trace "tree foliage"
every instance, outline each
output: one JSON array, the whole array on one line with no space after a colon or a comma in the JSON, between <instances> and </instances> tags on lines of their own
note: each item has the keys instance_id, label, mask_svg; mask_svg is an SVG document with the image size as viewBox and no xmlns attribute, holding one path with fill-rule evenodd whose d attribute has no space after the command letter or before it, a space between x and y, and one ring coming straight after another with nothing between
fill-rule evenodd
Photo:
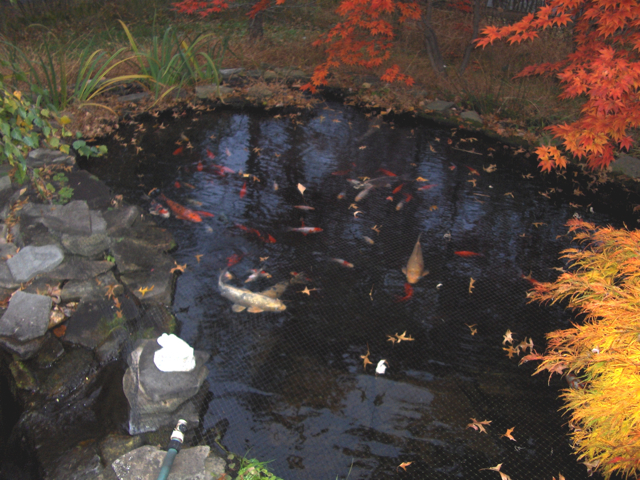
<instances>
[{"instance_id":1,"label":"tree foliage","mask_svg":"<svg viewBox=\"0 0 640 480\"><path fill-rule=\"evenodd\" d=\"M584 97L586 101L582 107L580 118L573 122L548 127L555 136L562 139L565 150L585 163L592 169L606 168L613 159L614 152L619 149L629 149L633 142L629 131L640 126L640 97L637 92L640 85L640 2L636 0L549 0L545 6L512 25L501 27L487 26L476 44L483 47L499 39L507 39L511 44L536 39L541 31L555 27L572 27L575 50L560 62L536 65L525 68L518 76L546 74L555 74L562 84L564 91L560 98ZM560 150L552 146L542 146L537 149L541 169L545 171L566 166L567 159Z\"/></svg>"},{"instance_id":2,"label":"tree foliage","mask_svg":"<svg viewBox=\"0 0 640 480\"><path fill-rule=\"evenodd\" d=\"M554 283L538 283L529 295L532 300L553 303L566 300L568 307L585 316L585 321L569 329L552 332L547 335L548 344L544 355L534 353L523 358L522 362L533 360L542 360L536 371L579 376L582 388L566 389L563 394L566 409L570 412L574 447L588 468L598 468L606 479L616 472L628 476L636 476L640 470L640 410L637 405L640 394L640 307L640 231L619 230L609 227L597 227L593 224L573 219L567 225L584 248L566 249L563 254L570 264L570 271L561 275Z\"/></svg>"}]
</instances>

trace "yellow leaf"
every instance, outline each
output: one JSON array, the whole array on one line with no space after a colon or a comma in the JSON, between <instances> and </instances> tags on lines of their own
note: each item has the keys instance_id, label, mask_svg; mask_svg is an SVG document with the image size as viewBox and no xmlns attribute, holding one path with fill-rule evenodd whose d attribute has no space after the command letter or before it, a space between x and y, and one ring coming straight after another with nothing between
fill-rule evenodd
<instances>
[{"instance_id":1,"label":"yellow leaf","mask_svg":"<svg viewBox=\"0 0 640 480\"><path fill-rule=\"evenodd\" d=\"M71 120L66 114L59 119L59 123L64 126L65 125L69 124L71 121Z\"/></svg>"}]
</instances>

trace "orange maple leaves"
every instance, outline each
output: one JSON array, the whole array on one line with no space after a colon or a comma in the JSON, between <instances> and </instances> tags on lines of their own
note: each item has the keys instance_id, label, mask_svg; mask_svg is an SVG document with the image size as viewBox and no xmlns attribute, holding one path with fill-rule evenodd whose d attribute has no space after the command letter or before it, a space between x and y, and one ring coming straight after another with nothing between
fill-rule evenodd
<instances>
[{"instance_id":1,"label":"orange maple leaves","mask_svg":"<svg viewBox=\"0 0 640 480\"><path fill-rule=\"evenodd\" d=\"M627 0L623 2L612 2L604 0L551 0L534 14L530 14L515 24L503 27L488 26L483 31L483 36L477 40L477 45L483 47L503 38L512 44L536 38L541 30L573 24L575 51L559 62L542 64L525 68L518 76L536 75L554 73L562 83L564 91L560 98L573 98L582 96L586 98L579 119L571 123L547 127L557 139L561 137L564 149L593 169L605 168L612 162L617 149L629 149L633 142L627 132L640 126L640 100L638 93L640 82L640 2L636 0ZM540 160L539 166L544 171L565 168L567 160L560 150L553 146L541 146L536 151Z\"/></svg>"}]
</instances>

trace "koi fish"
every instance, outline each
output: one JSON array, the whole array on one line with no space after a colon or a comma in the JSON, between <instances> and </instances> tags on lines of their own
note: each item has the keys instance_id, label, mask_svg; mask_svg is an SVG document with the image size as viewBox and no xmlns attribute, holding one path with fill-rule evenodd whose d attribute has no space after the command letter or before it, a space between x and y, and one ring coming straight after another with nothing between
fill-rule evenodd
<instances>
[{"instance_id":1,"label":"koi fish","mask_svg":"<svg viewBox=\"0 0 640 480\"><path fill-rule=\"evenodd\" d=\"M268 234L267 235L266 241L262 236L261 239L267 243L276 243L276 240L272 235Z\"/></svg>"},{"instance_id":2,"label":"koi fish","mask_svg":"<svg viewBox=\"0 0 640 480\"><path fill-rule=\"evenodd\" d=\"M273 189L274 191L278 191L279 187L278 184L274 181L273 185Z\"/></svg>"},{"instance_id":3,"label":"koi fish","mask_svg":"<svg viewBox=\"0 0 640 480\"><path fill-rule=\"evenodd\" d=\"M259 231L255 229L239 224L235 224L235 228L236 227L246 232L255 234L258 236L260 236L261 235Z\"/></svg>"},{"instance_id":4,"label":"koi fish","mask_svg":"<svg viewBox=\"0 0 640 480\"><path fill-rule=\"evenodd\" d=\"M337 263L345 267L349 268L353 268L354 266L352 263L348 262L345 260L337 258L329 258L330 261Z\"/></svg>"},{"instance_id":5,"label":"koi fish","mask_svg":"<svg viewBox=\"0 0 640 480\"><path fill-rule=\"evenodd\" d=\"M313 207L308 206L304 205L295 205L294 208L307 211L315 210L315 208Z\"/></svg>"},{"instance_id":6,"label":"koi fish","mask_svg":"<svg viewBox=\"0 0 640 480\"><path fill-rule=\"evenodd\" d=\"M403 302L408 300L412 297L414 290L410 283L405 283L404 285L405 295L401 297L396 297L396 302Z\"/></svg>"},{"instance_id":7,"label":"koi fish","mask_svg":"<svg viewBox=\"0 0 640 480\"><path fill-rule=\"evenodd\" d=\"M215 158L215 154L214 154L208 149L206 149L206 153L209 159L213 159Z\"/></svg>"},{"instance_id":8,"label":"koi fish","mask_svg":"<svg viewBox=\"0 0 640 480\"><path fill-rule=\"evenodd\" d=\"M355 202L357 202L363 200L370 192L374 187L372 186L366 186L355 198Z\"/></svg>"},{"instance_id":9,"label":"koi fish","mask_svg":"<svg viewBox=\"0 0 640 480\"><path fill-rule=\"evenodd\" d=\"M278 298L274 298L265 294L252 292L246 289L234 287L223 282L223 278L227 272L226 268L220 275L218 284L221 295L233 302L232 310L235 312L241 312L245 310L252 313L259 313L265 311L280 312L286 310L286 305Z\"/></svg>"},{"instance_id":10,"label":"koi fish","mask_svg":"<svg viewBox=\"0 0 640 480\"><path fill-rule=\"evenodd\" d=\"M373 245L375 243L374 240L367 236L362 236L363 240L370 245Z\"/></svg>"},{"instance_id":11,"label":"koi fish","mask_svg":"<svg viewBox=\"0 0 640 480\"><path fill-rule=\"evenodd\" d=\"M177 203L167 198L164 194L160 194L160 197L166 202L169 207L174 213L176 217L183 220L187 220L193 222L202 222L202 218L198 214L192 210Z\"/></svg>"},{"instance_id":12,"label":"koi fish","mask_svg":"<svg viewBox=\"0 0 640 480\"><path fill-rule=\"evenodd\" d=\"M347 179L347 183L348 181L354 188L359 189L357 188L362 188L363 184L364 183L356 179Z\"/></svg>"},{"instance_id":13,"label":"koi fish","mask_svg":"<svg viewBox=\"0 0 640 480\"><path fill-rule=\"evenodd\" d=\"M396 211L400 211L403 207L406 201L402 200L396 205Z\"/></svg>"},{"instance_id":14,"label":"koi fish","mask_svg":"<svg viewBox=\"0 0 640 480\"><path fill-rule=\"evenodd\" d=\"M173 153L173 155L180 155L183 151L183 147L180 147L176 149Z\"/></svg>"},{"instance_id":15,"label":"koi fish","mask_svg":"<svg viewBox=\"0 0 640 480\"><path fill-rule=\"evenodd\" d=\"M436 184L433 184L429 185L425 185L421 187L418 188L418 190L427 190L432 188L438 185Z\"/></svg>"},{"instance_id":16,"label":"koi fish","mask_svg":"<svg viewBox=\"0 0 640 480\"><path fill-rule=\"evenodd\" d=\"M246 194L246 182L244 182L242 187L240 191L240 198L243 198Z\"/></svg>"},{"instance_id":17,"label":"koi fish","mask_svg":"<svg viewBox=\"0 0 640 480\"><path fill-rule=\"evenodd\" d=\"M248 283L256 280L260 278L271 278L271 275L264 271L265 270L251 269L253 273L246 279L244 283Z\"/></svg>"},{"instance_id":18,"label":"koi fish","mask_svg":"<svg viewBox=\"0 0 640 480\"><path fill-rule=\"evenodd\" d=\"M429 271L424 269L424 264L422 251L420 241L421 233L417 240L412 253L409 259L406 267L403 267L402 272L406 275L408 284L416 284L421 278L429 273Z\"/></svg>"},{"instance_id":19,"label":"koi fish","mask_svg":"<svg viewBox=\"0 0 640 480\"><path fill-rule=\"evenodd\" d=\"M392 191L392 195L393 193L394 195L400 191L404 185L404 183L402 183Z\"/></svg>"},{"instance_id":20,"label":"koi fish","mask_svg":"<svg viewBox=\"0 0 640 480\"><path fill-rule=\"evenodd\" d=\"M198 171L202 171L204 167L201 161L199 161L196 167L196 168Z\"/></svg>"},{"instance_id":21,"label":"koi fish","mask_svg":"<svg viewBox=\"0 0 640 480\"><path fill-rule=\"evenodd\" d=\"M310 233L316 233L321 232L324 230L322 228L316 227L300 227L296 228L288 228L286 231L304 233L302 234L306 235Z\"/></svg>"},{"instance_id":22,"label":"koi fish","mask_svg":"<svg viewBox=\"0 0 640 480\"><path fill-rule=\"evenodd\" d=\"M463 257L468 257L483 256L483 254L470 251L455 251L454 254Z\"/></svg>"},{"instance_id":23,"label":"koi fish","mask_svg":"<svg viewBox=\"0 0 640 480\"><path fill-rule=\"evenodd\" d=\"M394 173L388 170L381 168L377 170L387 176L394 177L398 176Z\"/></svg>"},{"instance_id":24,"label":"koi fish","mask_svg":"<svg viewBox=\"0 0 640 480\"><path fill-rule=\"evenodd\" d=\"M194 210L194 212L201 216L206 217L212 218L216 216L212 213L206 211L198 210Z\"/></svg>"},{"instance_id":25,"label":"koi fish","mask_svg":"<svg viewBox=\"0 0 640 480\"><path fill-rule=\"evenodd\" d=\"M168 218L170 217L170 213L167 209L157 202L153 200L151 202L151 207L149 211L152 215L160 216L163 218Z\"/></svg>"},{"instance_id":26,"label":"koi fish","mask_svg":"<svg viewBox=\"0 0 640 480\"><path fill-rule=\"evenodd\" d=\"M465 165L465 166L468 170L469 168L470 174L478 176L480 175L478 171L475 169L469 166Z\"/></svg>"},{"instance_id":27,"label":"koi fish","mask_svg":"<svg viewBox=\"0 0 640 480\"><path fill-rule=\"evenodd\" d=\"M234 254L227 258L227 266L229 267L233 266L237 264L241 261L244 256L244 254L242 255Z\"/></svg>"},{"instance_id":28,"label":"koi fish","mask_svg":"<svg viewBox=\"0 0 640 480\"><path fill-rule=\"evenodd\" d=\"M180 182L176 181L175 180L174 185L176 189L180 189L181 187L181 186Z\"/></svg>"},{"instance_id":29,"label":"koi fish","mask_svg":"<svg viewBox=\"0 0 640 480\"><path fill-rule=\"evenodd\" d=\"M346 196L346 191L344 191L340 192L337 196L337 199L340 200L344 199Z\"/></svg>"}]
</instances>

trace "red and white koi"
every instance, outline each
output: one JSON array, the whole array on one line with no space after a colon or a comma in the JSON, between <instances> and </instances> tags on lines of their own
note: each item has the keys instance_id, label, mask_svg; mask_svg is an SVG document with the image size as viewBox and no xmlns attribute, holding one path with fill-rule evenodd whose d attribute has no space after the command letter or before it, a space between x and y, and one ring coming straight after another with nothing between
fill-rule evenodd
<instances>
[{"instance_id":1,"label":"red and white koi","mask_svg":"<svg viewBox=\"0 0 640 480\"><path fill-rule=\"evenodd\" d=\"M260 278L271 278L271 275L266 272L263 270L255 269L251 269L253 273L246 279L244 283L248 283L256 280Z\"/></svg>"},{"instance_id":2,"label":"red and white koi","mask_svg":"<svg viewBox=\"0 0 640 480\"><path fill-rule=\"evenodd\" d=\"M350 268L354 268L354 265L351 263L345 260L337 258L329 258L330 261L337 263L345 267Z\"/></svg>"},{"instance_id":3,"label":"red and white koi","mask_svg":"<svg viewBox=\"0 0 640 480\"><path fill-rule=\"evenodd\" d=\"M315 208L310 206L304 205L297 205L293 207L300 210L309 211L315 210Z\"/></svg>"},{"instance_id":4,"label":"red and white koi","mask_svg":"<svg viewBox=\"0 0 640 480\"><path fill-rule=\"evenodd\" d=\"M317 227L298 227L296 228L288 228L287 231L293 232L297 232L301 233L305 235L312 233L316 233L324 231L322 230L324 229Z\"/></svg>"},{"instance_id":5,"label":"red and white koi","mask_svg":"<svg viewBox=\"0 0 640 480\"><path fill-rule=\"evenodd\" d=\"M159 203L153 200L151 202L151 207L149 211L152 215L160 216L163 218L169 218L170 216L170 211L164 207Z\"/></svg>"}]
</instances>

